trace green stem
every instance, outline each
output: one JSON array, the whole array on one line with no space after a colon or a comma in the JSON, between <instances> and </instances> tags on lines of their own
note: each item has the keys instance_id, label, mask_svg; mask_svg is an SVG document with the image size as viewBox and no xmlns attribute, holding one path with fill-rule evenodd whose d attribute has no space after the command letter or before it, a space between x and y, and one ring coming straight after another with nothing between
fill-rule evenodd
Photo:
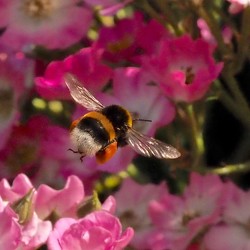
<instances>
[{"instance_id":1,"label":"green stem","mask_svg":"<svg viewBox=\"0 0 250 250\"><path fill-rule=\"evenodd\" d=\"M231 74L231 73L224 71L223 76L225 83L230 91L232 95L231 95L221 87L221 92L220 99L222 102L234 115L236 117L247 127L250 128L250 109L248 104L243 94L240 89L236 80Z\"/></svg>"},{"instance_id":2,"label":"green stem","mask_svg":"<svg viewBox=\"0 0 250 250\"><path fill-rule=\"evenodd\" d=\"M239 40L237 47L238 49L234 63L234 67L232 68L236 71L234 72L238 72L241 70L245 60L247 57L249 50L250 29L250 7L248 6L244 9L241 24L241 30Z\"/></svg>"},{"instance_id":3,"label":"green stem","mask_svg":"<svg viewBox=\"0 0 250 250\"><path fill-rule=\"evenodd\" d=\"M200 126L196 115L194 109L193 104L189 104L186 108L186 112L188 116L189 120L189 123L191 131L191 139L193 155L194 162L193 163L193 169L196 169L200 167L204 152L204 143Z\"/></svg>"},{"instance_id":4,"label":"green stem","mask_svg":"<svg viewBox=\"0 0 250 250\"><path fill-rule=\"evenodd\" d=\"M169 8L167 1L157 0L159 1L156 1L158 6L162 13L165 18L167 18L167 24L171 26L175 33L175 35L181 35L182 33L178 24L179 23L176 14L175 16L175 12L173 12L171 8Z\"/></svg>"},{"instance_id":5,"label":"green stem","mask_svg":"<svg viewBox=\"0 0 250 250\"><path fill-rule=\"evenodd\" d=\"M250 120L248 116L246 114L235 102L226 92L222 92L220 95L219 99L226 108L242 123L246 128L250 128Z\"/></svg>"},{"instance_id":6,"label":"green stem","mask_svg":"<svg viewBox=\"0 0 250 250\"><path fill-rule=\"evenodd\" d=\"M139 1L136 1L134 2L135 6L138 6L138 8L144 10L148 15L157 20L164 25L165 25L165 22L162 16L156 11L151 7L147 0L143 0Z\"/></svg>"},{"instance_id":7,"label":"green stem","mask_svg":"<svg viewBox=\"0 0 250 250\"><path fill-rule=\"evenodd\" d=\"M246 162L242 164L235 164L229 165L223 166L225 167L210 169L212 170L207 169L206 173L212 173L222 175L227 175L235 173L242 173L249 172L250 168L250 162Z\"/></svg>"}]
</instances>

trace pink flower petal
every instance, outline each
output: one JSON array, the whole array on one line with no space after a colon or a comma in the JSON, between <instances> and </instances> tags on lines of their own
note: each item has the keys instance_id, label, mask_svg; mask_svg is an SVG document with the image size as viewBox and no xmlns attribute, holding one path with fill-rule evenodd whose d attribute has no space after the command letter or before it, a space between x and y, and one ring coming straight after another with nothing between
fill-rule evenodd
<instances>
[{"instance_id":1,"label":"pink flower petal","mask_svg":"<svg viewBox=\"0 0 250 250\"><path fill-rule=\"evenodd\" d=\"M5 200L11 203L16 201L26 195L33 187L33 186L31 182L27 176L23 174L19 174L14 180L12 184L12 187L6 179L2 179L0 182L0 196Z\"/></svg>"},{"instance_id":2,"label":"pink flower petal","mask_svg":"<svg viewBox=\"0 0 250 250\"><path fill-rule=\"evenodd\" d=\"M22 232L21 243L18 245L24 250L26 250L38 248L40 245L45 244L48 238L48 237L52 230L52 223L49 221L43 221L39 219L36 213L33 213L32 219L26 224L22 227Z\"/></svg>"},{"instance_id":3,"label":"pink flower petal","mask_svg":"<svg viewBox=\"0 0 250 250\"><path fill-rule=\"evenodd\" d=\"M63 235L64 231L68 229L70 226L76 222L76 220L71 218L64 218L57 221L54 228L49 237L48 242L48 249L53 250L62 250L61 244L60 243L60 239Z\"/></svg>"},{"instance_id":4,"label":"pink flower petal","mask_svg":"<svg viewBox=\"0 0 250 250\"><path fill-rule=\"evenodd\" d=\"M107 83L110 78L112 74L111 68L102 63L102 51L91 48L84 48L78 52L66 58L62 61L54 61L49 64L45 72L44 77L36 77L35 82L38 93L43 97L49 99L54 99L58 98L63 99L70 99L69 91L65 84L64 75L68 72L70 72L76 76L83 84L87 89L93 92L100 91L103 86Z\"/></svg>"},{"instance_id":5,"label":"pink flower petal","mask_svg":"<svg viewBox=\"0 0 250 250\"><path fill-rule=\"evenodd\" d=\"M60 219L55 225L55 227L49 238L48 243L48 248L51 250L65 249L63 250L78 249L90 250L97 249L122 249L128 244L131 239L133 235L133 230L130 228L128 228L122 233L121 225L118 219L112 215L105 211L96 211L77 221L71 219L65 218Z\"/></svg>"},{"instance_id":6,"label":"pink flower petal","mask_svg":"<svg viewBox=\"0 0 250 250\"><path fill-rule=\"evenodd\" d=\"M78 177L74 176L70 176L67 181L65 185L64 189L58 191L53 189L46 185L41 185L38 189L36 198L35 209L40 218L45 218L51 214L49 213L55 212L59 216L65 216L76 217L76 210L79 204L83 200L84 196L84 191L83 186L81 181Z\"/></svg>"},{"instance_id":7,"label":"pink flower petal","mask_svg":"<svg viewBox=\"0 0 250 250\"><path fill-rule=\"evenodd\" d=\"M170 98L179 101L192 102L202 98L207 92L212 83L219 75L223 67L223 63L218 63L216 64L212 56L214 47L207 43L201 39L193 40L187 34L181 37L166 40L162 40L160 47L157 53L149 57L145 57L144 63L144 68L149 71L152 75L153 80L159 84L163 92Z\"/></svg>"},{"instance_id":8,"label":"pink flower petal","mask_svg":"<svg viewBox=\"0 0 250 250\"><path fill-rule=\"evenodd\" d=\"M186 249L199 233L203 232L207 227L216 225L221 219L221 215L225 202L223 198L224 192L225 191L224 186L218 176L212 175L202 176L193 172L190 178L190 182L182 196L178 196L167 194L162 197L158 200L152 201L150 205L150 214L156 229L154 234L152 234L151 242L152 246L157 245L158 247L152 249Z\"/></svg>"},{"instance_id":9,"label":"pink flower petal","mask_svg":"<svg viewBox=\"0 0 250 250\"><path fill-rule=\"evenodd\" d=\"M206 233L204 240L204 246L206 249L213 250L227 250L246 249L250 249L250 241L248 233L244 228L239 225L220 225L222 226L218 226L214 227Z\"/></svg>"},{"instance_id":10,"label":"pink flower petal","mask_svg":"<svg viewBox=\"0 0 250 250\"><path fill-rule=\"evenodd\" d=\"M102 205L102 209L107 211L111 213L111 214L115 214L114 213L116 209L116 201L114 197L113 196L109 196L104 202Z\"/></svg>"},{"instance_id":11,"label":"pink flower petal","mask_svg":"<svg viewBox=\"0 0 250 250\"><path fill-rule=\"evenodd\" d=\"M8 1L8 5L5 1L5 8L0 8L0 14L2 18L2 23L7 26L6 30L1 38L3 43L10 44L15 49L19 50L27 46L32 44L45 46L51 49L60 48L64 48L79 41L86 33L92 20L92 14L90 10L77 6L77 1L68 2L68 1L63 0L59 2L53 2L53 4L45 6L46 2L38 11L38 13L31 13L32 8L27 8L30 7L26 3L18 1ZM48 8L44 14L44 9Z\"/></svg>"},{"instance_id":12,"label":"pink flower petal","mask_svg":"<svg viewBox=\"0 0 250 250\"><path fill-rule=\"evenodd\" d=\"M21 237L21 231L20 227L17 222L17 217L13 211L8 205L4 210L5 211L0 212L0 222L1 220L0 227L0 245L2 249L16 249Z\"/></svg>"},{"instance_id":13,"label":"pink flower petal","mask_svg":"<svg viewBox=\"0 0 250 250\"><path fill-rule=\"evenodd\" d=\"M128 225L134 228L135 232L135 235L130 244L136 249L149 249L148 239L150 239L153 229L148 210L149 205L152 200L157 199L167 192L167 188L163 183L160 185L155 185L151 184L141 185L132 180L128 178L124 180L120 189L115 195L118 207L117 208L117 214L121 220L124 225Z\"/></svg>"}]
</instances>

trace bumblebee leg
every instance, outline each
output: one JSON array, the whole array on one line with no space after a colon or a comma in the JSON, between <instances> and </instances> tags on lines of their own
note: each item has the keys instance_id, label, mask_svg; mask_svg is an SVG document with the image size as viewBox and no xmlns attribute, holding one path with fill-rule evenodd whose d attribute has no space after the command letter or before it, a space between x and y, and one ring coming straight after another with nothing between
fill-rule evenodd
<instances>
[{"instance_id":1,"label":"bumblebee leg","mask_svg":"<svg viewBox=\"0 0 250 250\"><path fill-rule=\"evenodd\" d=\"M84 153L79 151L80 150L77 151L70 148L67 150L70 151L74 153L81 154L80 161L83 162L83 158L87 155L82 154Z\"/></svg>"},{"instance_id":2,"label":"bumblebee leg","mask_svg":"<svg viewBox=\"0 0 250 250\"><path fill-rule=\"evenodd\" d=\"M70 151L74 153L81 153L78 151L76 151L70 148L67 150Z\"/></svg>"},{"instance_id":3,"label":"bumblebee leg","mask_svg":"<svg viewBox=\"0 0 250 250\"><path fill-rule=\"evenodd\" d=\"M85 155L83 155L80 157L80 161L83 162L83 157L84 159Z\"/></svg>"}]
</instances>

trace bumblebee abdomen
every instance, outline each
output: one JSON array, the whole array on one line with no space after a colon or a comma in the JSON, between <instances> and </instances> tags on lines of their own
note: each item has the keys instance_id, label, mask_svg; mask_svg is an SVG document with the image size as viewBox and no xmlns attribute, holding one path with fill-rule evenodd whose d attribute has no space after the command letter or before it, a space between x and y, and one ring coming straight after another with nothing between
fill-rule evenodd
<instances>
[{"instance_id":1,"label":"bumblebee abdomen","mask_svg":"<svg viewBox=\"0 0 250 250\"><path fill-rule=\"evenodd\" d=\"M93 155L107 145L111 141L115 138L115 132L113 127L109 120L105 116L99 112L94 111L88 113L81 118L79 120L73 127L71 133L74 144L78 147L78 151L86 155Z\"/></svg>"},{"instance_id":2,"label":"bumblebee abdomen","mask_svg":"<svg viewBox=\"0 0 250 250\"><path fill-rule=\"evenodd\" d=\"M109 141L110 137L109 132L106 130L101 121L95 118L89 117L84 117L84 118L80 120L77 126L78 129L85 133L87 133L92 137L95 142L102 145L107 143Z\"/></svg>"}]
</instances>

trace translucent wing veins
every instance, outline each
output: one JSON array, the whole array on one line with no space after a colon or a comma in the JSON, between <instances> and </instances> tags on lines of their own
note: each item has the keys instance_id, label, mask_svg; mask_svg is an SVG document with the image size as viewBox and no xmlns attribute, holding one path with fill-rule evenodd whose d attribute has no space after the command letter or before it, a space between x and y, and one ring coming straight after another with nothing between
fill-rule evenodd
<instances>
[{"instance_id":1,"label":"translucent wing veins","mask_svg":"<svg viewBox=\"0 0 250 250\"><path fill-rule=\"evenodd\" d=\"M65 82L70 91L71 96L72 96L75 101L89 110L94 110L98 111L104 108L104 107L88 90L82 86L81 82L72 75L73 74L68 73L64 76Z\"/></svg>"},{"instance_id":2,"label":"translucent wing veins","mask_svg":"<svg viewBox=\"0 0 250 250\"><path fill-rule=\"evenodd\" d=\"M151 137L148 137L138 132L132 128L128 128L127 135L126 133L127 138L127 142L136 152L145 156L149 157L153 156L157 158L167 158L172 159L180 157L180 152L172 146ZM64 78L66 84L70 91L71 95L75 101L89 110L93 110L98 111L102 110L104 107L87 89L82 86L81 82L77 79L71 74L67 73Z\"/></svg>"},{"instance_id":3,"label":"translucent wing veins","mask_svg":"<svg viewBox=\"0 0 250 250\"><path fill-rule=\"evenodd\" d=\"M149 157L153 156L157 158L167 158L172 159L180 157L180 152L172 146L160 141L156 139L142 134L131 128L129 128L127 134L127 141L130 146L138 153L143 155Z\"/></svg>"}]
</instances>

